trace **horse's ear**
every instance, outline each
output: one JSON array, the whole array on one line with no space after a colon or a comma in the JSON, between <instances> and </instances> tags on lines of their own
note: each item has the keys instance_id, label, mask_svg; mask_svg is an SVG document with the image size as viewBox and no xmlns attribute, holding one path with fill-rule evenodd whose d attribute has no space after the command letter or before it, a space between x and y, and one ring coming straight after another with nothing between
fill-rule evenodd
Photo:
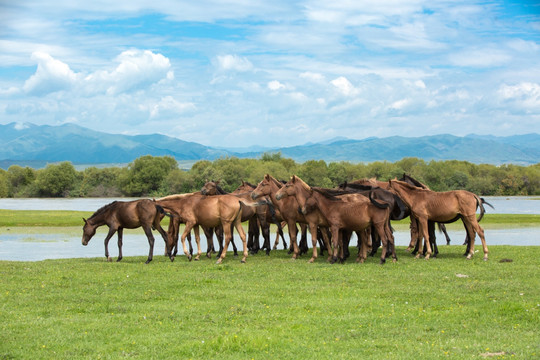
<instances>
[{"instance_id":1,"label":"horse's ear","mask_svg":"<svg viewBox=\"0 0 540 360\"><path fill-rule=\"evenodd\" d=\"M292 183L295 183L296 181L296 175L293 175L291 178Z\"/></svg>"},{"instance_id":2,"label":"horse's ear","mask_svg":"<svg viewBox=\"0 0 540 360\"><path fill-rule=\"evenodd\" d=\"M87 221L84 217L82 218L86 225Z\"/></svg>"}]
</instances>

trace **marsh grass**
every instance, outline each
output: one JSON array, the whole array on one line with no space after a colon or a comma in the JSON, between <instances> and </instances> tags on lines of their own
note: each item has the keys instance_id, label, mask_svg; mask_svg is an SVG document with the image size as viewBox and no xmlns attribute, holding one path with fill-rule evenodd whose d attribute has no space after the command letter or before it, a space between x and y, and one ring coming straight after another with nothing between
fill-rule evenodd
<instances>
[{"instance_id":1,"label":"marsh grass","mask_svg":"<svg viewBox=\"0 0 540 360\"><path fill-rule=\"evenodd\" d=\"M222 265L214 265L215 259L189 263L183 255L172 262L162 256L156 256L151 264L144 266L144 257L126 257L120 262L109 263L100 258L53 260L38 262L0 262L0 359L115 359L119 358L160 359L296 359L362 358L387 359L448 358L455 359L483 358L487 355L499 354L497 358L537 359L540 355L540 282L539 265L540 247L490 246L490 261L484 262L480 253L471 261L464 260L462 246L443 246L439 259L417 260L398 247L399 262L380 265L372 257L363 265L350 260L342 265L330 265L321 258L314 264L307 264L307 256L293 262L285 251L275 251L269 256L250 256L246 265L229 254ZM509 258L513 262L499 262Z\"/></svg>"}]
</instances>

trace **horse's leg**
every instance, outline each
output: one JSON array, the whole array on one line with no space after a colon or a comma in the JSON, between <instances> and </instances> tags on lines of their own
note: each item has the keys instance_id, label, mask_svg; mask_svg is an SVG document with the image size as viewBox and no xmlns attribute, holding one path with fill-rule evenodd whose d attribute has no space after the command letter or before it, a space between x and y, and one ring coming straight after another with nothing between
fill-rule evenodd
<instances>
[{"instance_id":1,"label":"horse's leg","mask_svg":"<svg viewBox=\"0 0 540 360\"><path fill-rule=\"evenodd\" d=\"M243 263L245 263L248 255L246 236L242 226L241 219L239 216L235 222L234 226L238 232L240 236L243 246L243 257L241 261ZM232 228L231 230L231 238L232 236Z\"/></svg>"},{"instance_id":2,"label":"horse's leg","mask_svg":"<svg viewBox=\"0 0 540 360\"><path fill-rule=\"evenodd\" d=\"M308 233L307 226L305 225L300 227L302 231L301 234L301 238L299 243L300 255L307 254L308 250L307 237L307 231Z\"/></svg>"},{"instance_id":3,"label":"horse's leg","mask_svg":"<svg viewBox=\"0 0 540 360\"><path fill-rule=\"evenodd\" d=\"M437 257L438 252L438 248L436 242L435 226L435 222L431 221L428 221L428 223L429 243L431 244L433 252L433 257ZM425 244L423 248L426 248ZM425 255L425 250L424 253Z\"/></svg>"},{"instance_id":4,"label":"horse's leg","mask_svg":"<svg viewBox=\"0 0 540 360\"><path fill-rule=\"evenodd\" d=\"M197 246L197 254L194 260L198 261L200 258L202 251L201 252L200 235L200 230L198 225L197 224L194 228L195 237Z\"/></svg>"},{"instance_id":5,"label":"horse's leg","mask_svg":"<svg viewBox=\"0 0 540 360\"><path fill-rule=\"evenodd\" d=\"M485 239L484 231L482 227L479 224L476 219L476 217L473 218L471 222L474 230L479 236L482 243L483 248L484 256L483 260L486 261L488 260L488 251L489 253Z\"/></svg>"},{"instance_id":6,"label":"horse's leg","mask_svg":"<svg viewBox=\"0 0 540 360\"><path fill-rule=\"evenodd\" d=\"M110 226L109 231L104 241L105 251L105 256L107 260L107 261L111 261L111 259L109 255L108 244L110 239L114 234L116 232L116 228Z\"/></svg>"},{"instance_id":7,"label":"horse's leg","mask_svg":"<svg viewBox=\"0 0 540 360\"><path fill-rule=\"evenodd\" d=\"M382 251L380 260L380 264L384 264L386 261L386 256L387 252L389 249L389 244L387 236L385 229L386 222L382 220L382 222L372 224L374 225L375 231L378 235L378 236L381 240L382 247Z\"/></svg>"},{"instance_id":8,"label":"horse's leg","mask_svg":"<svg viewBox=\"0 0 540 360\"><path fill-rule=\"evenodd\" d=\"M222 226L224 235L224 240L225 240L223 248L219 257L216 263L217 264L221 264L226 255L227 249L232 237L232 233L231 228L233 225L229 223L222 222ZM246 249L247 247L247 241L246 243Z\"/></svg>"},{"instance_id":9,"label":"horse's leg","mask_svg":"<svg viewBox=\"0 0 540 360\"><path fill-rule=\"evenodd\" d=\"M439 230L442 231L445 236L446 240L446 244L449 245L451 241L451 240L448 234L445 224L439 223Z\"/></svg>"},{"instance_id":10,"label":"horse's leg","mask_svg":"<svg viewBox=\"0 0 540 360\"><path fill-rule=\"evenodd\" d=\"M188 236L192 228L194 227L195 223L191 223L187 222L185 226L185 228L181 236L181 240L184 253L187 257L190 262L192 259L192 254L189 252L185 242L186 237Z\"/></svg>"},{"instance_id":11,"label":"horse's leg","mask_svg":"<svg viewBox=\"0 0 540 360\"><path fill-rule=\"evenodd\" d=\"M333 226L331 227L332 241L332 247L333 247L331 263L335 263L338 259L338 253L340 244L339 239L339 227L337 226Z\"/></svg>"},{"instance_id":12,"label":"horse's leg","mask_svg":"<svg viewBox=\"0 0 540 360\"><path fill-rule=\"evenodd\" d=\"M420 238L420 244L422 247L422 240L425 244L426 242L427 249L426 256L425 254L425 258L427 261L430 257L432 253L431 244L430 246L429 239L428 222L427 218L423 217L418 219L419 225L420 235L419 240ZM416 256L416 258L419 258L421 254L420 255L420 251Z\"/></svg>"},{"instance_id":13,"label":"horse's leg","mask_svg":"<svg viewBox=\"0 0 540 360\"><path fill-rule=\"evenodd\" d=\"M410 217L410 230L411 240L409 245L406 251L410 251L413 250L411 254L416 255L419 249L419 245L417 245L420 236L418 220L411 214Z\"/></svg>"},{"instance_id":14,"label":"horse's leg","mask_svg":"<svg viewBox=\"0 0 540 360\"><path fill-rule=\"evenodd\" d=\"M364 263L367 257L368 247L368 239L366 230L361 230L363 231L356 231L357 236L359 245L358 249L358 253L357 257L356 262L363 263Z\"/></svg>"},{"instance_id":15,"label":"horse's leg","mask_svg":"<svg viewBox=\"0 0 540 360\"><path fill-rule=\"evenodd\" d=\"M254 239L254 235L253 228L252 219L249 219L248 222L248 228L247 245L249 250L252 254L256 254L255 250Z\"/></svg>"},{"instance_id":16,"label":"horse's leg","mask_svg":"<svg viewBox=\"0 0 540 360\"><path fill-rule=\"evenodd\" d=\"M146 262L146 264L150 263L152 261L153 257L153 250L155 241L154 237L152 233L151 227L146 225L143 225L143 229L148 239L149 245L149 251L148 258Z\"/></svg>"},{"instance_id":17,"label":"horse's leg","mask_svg":"<svg viewBox=\"0 0 540 360\"><path fill-rule=\"evenodd\" d=\"M122 260L123 256L122 252L123 238L123 228L119 227L117 231L118 240L118 244L119 254L117 260L117 262L121 260Z\"/></svg>"},{"instance_id":18,"label":"horse's leg","mask_svg":"<svg viewBox=\"0 0 540 360\"><path fill-rule=\"evenodd\" d=\"M263 221L259 221L260 223L260 228L261 228L264 241L263 249L265 249L266 253L266 255L269 255L271 250L270 239L270 224L265 220L267 219L263 219Z\"/></svg>"},{"instance_id":19,"label":"horse's leg","mask_svg":"<svg viewBox=\"0 0 540 360\"><path fill-rule=\"evenodd\" d=\"M393 262L397 262L397 255L395 249L395 240L390 224L389 220L384 228L387 240L389 245L390 249Z\"/></svg>"},{"instance_id":20,"label":"horse's leg","mask_svg":"<svg viewBox=\"0 0 540 360\"><path fill-rule=\"evenodd\" d=\"M288 224L287 224L289 231L290 240L291 244L289 252L293 251L292 252L293 254L292 259L297 259L299 255L299 248L296 241L297 240L297 236L298 230L294 221L288 221Z\"/></svg>"},{"instance_id":21,"label":"horse's leg","mask_svg":"<svg viewBox=\"0 0 540 360\"><path fill-rule=\"evenodd\" d=\"M369 256L373 256L372 257L377 253L378 249L381 245L381 238L380 238L375 230L376 229L371 229L370 238L371 236L371 250Z\"/></svg>"},{"instance_id":22,"label":"horse's leg","mask_svg":"<svg viewBox=\"0 0 540 360\"><path fill-rule=\"evenodd\" d=\"M317 251L317 230L318 226L313 223L309 225L312 241L312 248L313 246L312 252L312 256L310 260L307 262L312 263L316 260L318 256Z\"/></svg>"},{"instance_id":23,"label":"horse's leg","mask_svg":"<svg viewBox=\"0 0 540 360\"><path fill-rule=\"evenodd\" d=\"M214 248L213 237L214 229L212 228L203 227L203 230L205 234L205 236L207 240L207 251L206 256L207 258L211 258L211 253L214 252Z\"/></svg>"},{"instance_id":24,"label":"horse's leg","mask_svg":"<svg viewBox=\"0 0 540 360\"><path fill-rule=\"evenodd\" d=\"M157 229L160 234L165 242L165 253L168 254L168 249L167 234L163 228L162 228L158 217L157 224L155 221L154 226L154 228Z\"/></svg>"},{"instance_id":25,"label":"horse's leg","mask_svg":"<svg viewBox=\"0 0 540 360\"><path fill-rule=\"evenodd\" d=\"M352 234L352 231L346 230L345 229L340 231L342 239L343 248L342 252L343 252L342 262L344 262L350 255L349 246Z\"/></svg>"}]
</instances>

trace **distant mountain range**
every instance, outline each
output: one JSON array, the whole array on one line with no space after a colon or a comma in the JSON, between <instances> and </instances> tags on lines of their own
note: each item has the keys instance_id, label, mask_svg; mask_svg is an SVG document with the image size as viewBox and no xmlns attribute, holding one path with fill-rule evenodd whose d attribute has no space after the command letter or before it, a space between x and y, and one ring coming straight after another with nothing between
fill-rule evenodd
<instances>
[{"instance_id":1,"label":"distant mountain range","mask_svg":"<svg viewBox=\"0 0 540 360\"><path fill-rule=\"evenodd\" d=\"M531 134L502 137L475 135L460 137L446 134L411 138L396 136L384 138L369 138L361 140L338 138L318 143L311 143L299 146L279 148L219 149L158 134L133 136L98 132L73 124L67 124L56 126L11 123L6 125L0 125L0 167L6 168L13 164L39 168L50 162L69 161L75 164L126 164L143 155L163 156L168 155L182 161L213 160L220 157L233 156L244 158L249 157L258 158L265 152L280 152L284 156L299 162L310 160L369 162L386 160L392 162L397 161L405 157L415 157L427 160L464 160L474 163L502 164L507 163L524 165L540 163L540 134Z\"/></svg>"}]
</instances>

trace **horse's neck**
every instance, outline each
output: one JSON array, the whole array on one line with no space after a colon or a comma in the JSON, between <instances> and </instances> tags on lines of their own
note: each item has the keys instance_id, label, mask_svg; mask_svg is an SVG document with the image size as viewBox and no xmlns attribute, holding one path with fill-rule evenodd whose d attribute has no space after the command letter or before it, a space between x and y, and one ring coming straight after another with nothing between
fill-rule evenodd
<instances>
[{"instance_id":1,"label":"horse's neck","mask_svg":"<svg viewBox=\"0 0 540 360\"><path fill-rule=\"evenodd\" d=\"M109 211L107 211L96 215L91 218L87 220L92 226L98 227L103 225L107 223L107 219L109 218Z\"/></svg>"}]
</instances>

